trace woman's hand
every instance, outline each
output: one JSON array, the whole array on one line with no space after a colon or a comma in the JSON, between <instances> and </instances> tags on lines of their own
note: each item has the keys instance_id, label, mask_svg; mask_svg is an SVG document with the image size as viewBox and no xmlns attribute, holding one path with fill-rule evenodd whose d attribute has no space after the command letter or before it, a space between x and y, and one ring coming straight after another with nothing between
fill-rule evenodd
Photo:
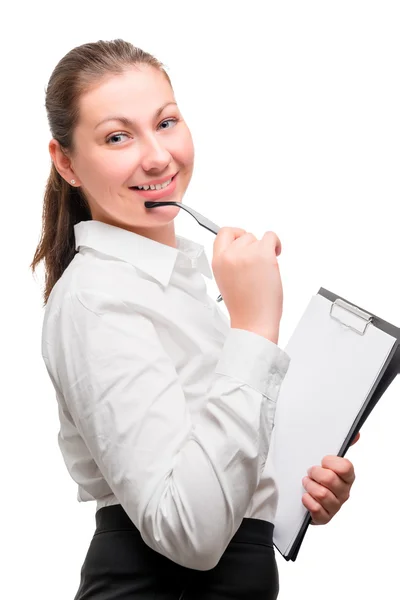
<instances>
[{"instance_id":1,"label":"woman's hand","mask_svg":"<svg viewBox=\"0 0 400 600\"><path fill-rule=\"evenodd\" d=\"M306 491L302 498L303 505L309 510L312 518L312 524L319 525L328 523L339 510L349 497L351 487L355 480L354 465L347 459L342 457L332 456L325 456L322 461L321 466L313 466L308 471L308 475L301 480ZM358 433L351 445L357 442L360 437L360 433Z\"/></svg>"}]
</instances>

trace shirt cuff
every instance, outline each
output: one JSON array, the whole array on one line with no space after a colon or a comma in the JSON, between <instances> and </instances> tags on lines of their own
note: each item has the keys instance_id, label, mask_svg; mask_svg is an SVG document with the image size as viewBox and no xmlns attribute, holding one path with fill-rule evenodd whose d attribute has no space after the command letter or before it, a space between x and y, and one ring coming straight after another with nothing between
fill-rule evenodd
<instances>
[{"instance_id":1,"label":"shirt cuff","mask_svg":"<svg viewBox=\"0 0 400 600\"><path fill-rule=\"evenodd\" d=\"M251 331L231 327L226 337L221 355L214 372L240 380L275 402L278 396L281 383L289 367L290 357L274 343L266 338Z\"/></svg>"}]
</instances>

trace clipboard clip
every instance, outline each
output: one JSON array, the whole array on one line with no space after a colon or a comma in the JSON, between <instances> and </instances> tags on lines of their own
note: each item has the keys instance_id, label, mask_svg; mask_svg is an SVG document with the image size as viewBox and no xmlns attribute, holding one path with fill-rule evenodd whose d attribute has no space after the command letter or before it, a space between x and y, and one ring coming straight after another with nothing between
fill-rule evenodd
<instances>
[{"instance_id":1,"label":"clipboard clip","mask_svg":"<svg viewBox=\"0 0 400 600\"><path fill-rule=\"evenodd\" d=\"M358 308L346 302L340 298L338 298L331 304L330 315L333 319L338 321L346 327L363 336L368 325L368 324L372 322L372 316Z\"/></svg>"}]
</instances>

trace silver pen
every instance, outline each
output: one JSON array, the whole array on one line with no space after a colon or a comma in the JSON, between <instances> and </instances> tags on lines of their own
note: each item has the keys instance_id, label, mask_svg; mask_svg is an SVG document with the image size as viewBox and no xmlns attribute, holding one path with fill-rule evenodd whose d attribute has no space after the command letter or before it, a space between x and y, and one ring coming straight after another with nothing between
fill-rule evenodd
<instances>
[{"instance_id":1,"label":"silver pen","mask_svg":"<svg viewBox=\"0 0 400 600\"><path fill-rule=\"evenodd\" d=\"M153 208L158 206L167 205L174 205L182 208L194 217L199 224L216 235L220 229L220 227L210 220L199 213L193 209L179 202L171 201L145 201L145 208ZM219 302L223 300L221 293L215 301Z\"/></svg>"}]
</instances>

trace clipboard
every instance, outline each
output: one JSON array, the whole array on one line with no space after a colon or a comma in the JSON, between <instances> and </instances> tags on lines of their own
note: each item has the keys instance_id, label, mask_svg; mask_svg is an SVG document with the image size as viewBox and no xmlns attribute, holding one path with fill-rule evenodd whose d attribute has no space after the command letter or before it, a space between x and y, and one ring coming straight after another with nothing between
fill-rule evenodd
<instances>
[{"instance_id":1,"label":"clipboard","mask_svg":"<svg viewBox=\"0 0 400 600\"><path fill-rule=\"evenodd\" d=\"M344 457L352 441L386 390L400 371L400 329L388 322L324 288L320 288L318 292L311 300L290 339L285 349L291 360L278 397L270 448L265 467L273 474L278 490L278 500L274 531L274 546L287 561L295 561L311 521L311 515L300 501L305 491L301 482L308 468L313 464L320 464L322 457L329 454Z\"/></svg>"}]
</instances>

